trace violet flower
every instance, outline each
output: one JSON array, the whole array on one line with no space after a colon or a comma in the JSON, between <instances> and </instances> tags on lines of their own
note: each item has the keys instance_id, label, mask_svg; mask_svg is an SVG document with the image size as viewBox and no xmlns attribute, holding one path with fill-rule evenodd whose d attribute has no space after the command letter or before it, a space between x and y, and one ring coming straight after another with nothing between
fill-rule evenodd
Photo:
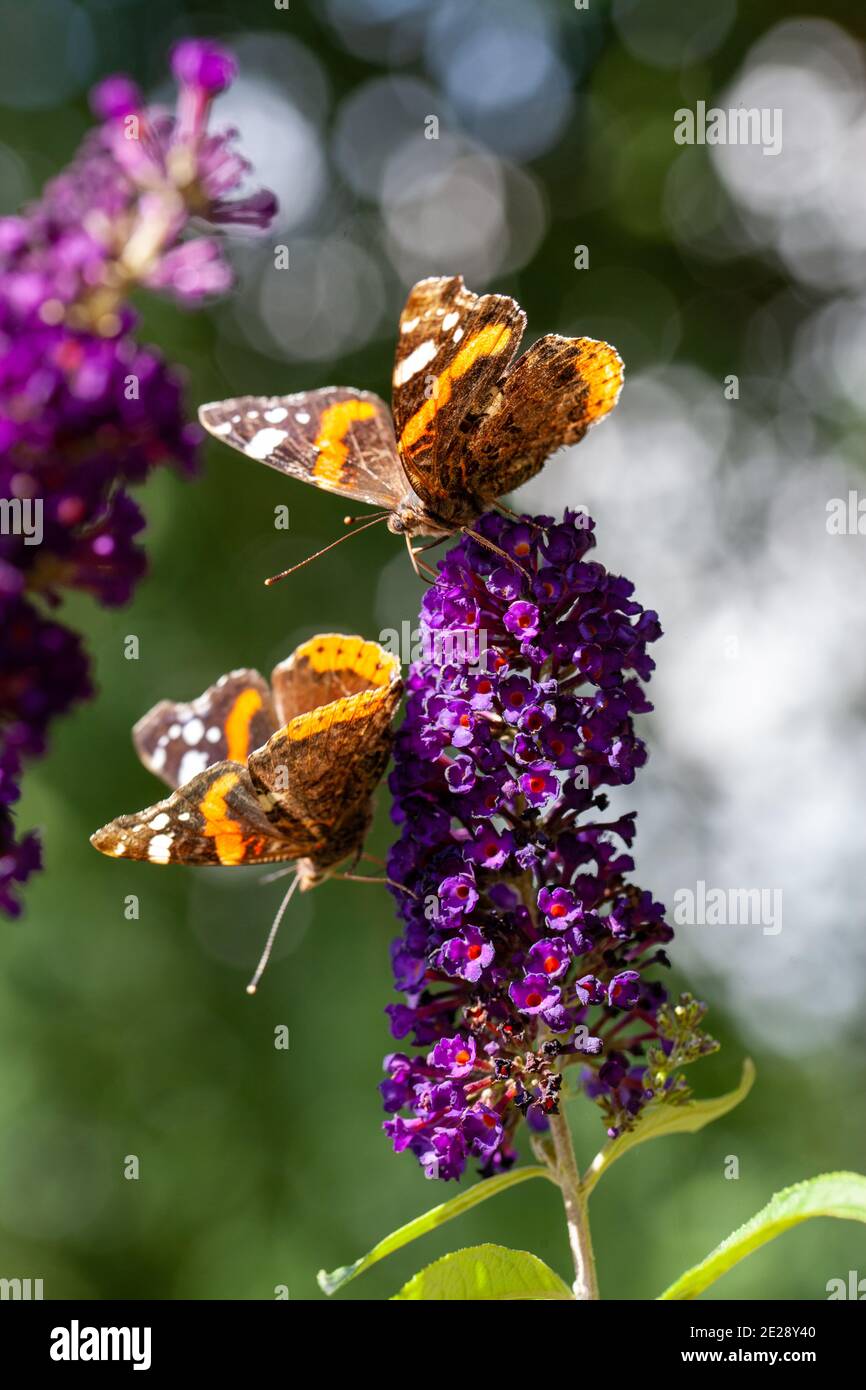
<instances>
[{"instance_id":1,"label":"violet flower","mask_svg":"<svg viewBox=\"0 0 866 1390\"><path fill-rule=\"evenodd\" d=\"M422 650L450 652L448 665L424 657L410 668L406 719L395 740L394 817L402 832L389 857L388 876L409 891L393 891L405 932L394 948L395 975L407 1002L389 1007L393 1034L422 1050L389 1056L382 1091L394 1150L410 1149L429 1177L458 1178L472 1156L487 1176L514 1163L516 1130L522 1115L537 1132L558 1112L564 1071L577 1066L584 1092L599 1103L610 1138L633 1125L649 1099L678 1101L689 1094L677 1067L716 1047L699 1029L704 1007L687 998L671 1008L665 989L649 969L668 964L664 948L673 935L661 904L629 880L635 815L606 816L608 788L630 783L647 755L632 718L651 709L643 689L655 665L646 650L661 634L658 617L634 601L632 584L587 558L595 543L591 519L569 512L560 525L545 517L514 522L489 513L477 525L484 536L516 559L519 569L468 537L449 551L422 605ZM483 668L459 657L482 651Z\"/></svg>"},{"instance_id":2,"label":"violet flower","mask_svg":"<svg viewBox=\"0 0 866 1390\"><path fill-rule=\"evenodd\" d=\"M50 721L92 693L88 661L77 635L48 616L65 589L84 589L105 605L125 604L147 565L138 538L145 520L126 488L143 481L155 466L170 463L189 475L194 469L200 430L186 421L180 375L153 349L137 343L128 295L143 284L191 306L230 287L231 274L216 236L189 236L194 222L267 227L277 204L266 191L231 200L249 165L235 150L235 131L210 132L208 125L213 98L230 83L236 67L232 56L210 41L188 40L176 45L171 60L179 91L175 114L148 107L134 83L124 76L109 77L93 92L93 108L102 123L88 135L68 168L47 186L40 201L19 215L0 219L0 732L0 911L19 913L17 889L39 865L39 845L33 834L16 841L10 808L18 798L22 759L43 754Z\"/></svg>"}]
</instances>

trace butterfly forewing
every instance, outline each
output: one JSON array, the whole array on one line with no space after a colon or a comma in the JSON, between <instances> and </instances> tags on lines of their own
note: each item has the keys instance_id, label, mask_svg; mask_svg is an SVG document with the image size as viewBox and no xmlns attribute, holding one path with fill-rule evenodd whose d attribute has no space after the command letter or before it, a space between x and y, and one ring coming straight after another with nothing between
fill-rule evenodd
<instances>
[{"instance_id":1,"label":"butterfly forewing","mask_svg":"<svg viewBox=\"0 0 866 1390\"><path fill-rule=\"evenodd\" d=\"M267 802L253 785L246 767L225 760L214 765L174 792L170 797L138 813L118 817L90 837L95 848L110 856L161 864L214 865L233 866L292 860L317 852L322 841L301 824L289 825L282 813Z\"/></svg>"},{"instance_id":2,"label":"butterfly forewing","mask_svg":"<svg viewBox=\"0 0 866 1390\"><path fill-rule=\"evenodd\" d=\"M466 289L461 276L432 278L414 285L401 316L393 379L393 406L398 448L410 484L430 512L445 519L473 511L473 497L454 492L453 483L460 471L458 461L465 452L466 439L497 393L497 383L506 373L520 343L527 318L512 298L494 294L477 296Z\"/></svg>"},{"instance_id":3,"label":"butterfly forewing","mask_svg":"<svg viewBox=\"0 0 866 1390\"><path fill-rule=\"evenodd\" d=\"M391 414L384 402L372 393L341 387L333 387L281 397L247 396L203 405L198 412L202 425L217 438L250 457L288 475L328 491L388 509L395 507L405 494L405 478L396 450Z\"/></svg>"},{"instance_id":4,"label":"butterfly forewing","mask_svg":"<svg viewBox=\"0 0 866 1390\"><path fill-rule=\"evenodd\" d=\"M271 691L263 677L256 670L244 669L228 673L195 700L185 703L163 700L138 721L133 730L134 745L144 765L172 788L187 782L213 764L226 759L244 764L252 749L264 743L277 727Z\"/></svg>"}]
</instances>

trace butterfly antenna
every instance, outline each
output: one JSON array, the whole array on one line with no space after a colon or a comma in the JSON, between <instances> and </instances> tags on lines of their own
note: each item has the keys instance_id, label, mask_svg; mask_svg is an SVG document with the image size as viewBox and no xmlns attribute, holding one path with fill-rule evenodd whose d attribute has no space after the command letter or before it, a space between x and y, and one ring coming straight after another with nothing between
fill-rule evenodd
<instances>
[{"instance_id":1,"label":"butterfly antenna","mask_svg":"<svg viewBox=\"0 0 866 1390\"><path fill-rule=\"evenodd\" d=\"M299 875L297 871L280 905L273 922L263 951L254 975L246 988L246 992L251 995L255 994L259 983L268 963L278 930L286 910L299 882Z\"/></svg>"},{"instance_id":2,"label":"butterfly antenna","mask_svg":"<svg viewBox=\"0 0 866 1390\"><path fill-rule=\"evenodd\" d=\"M381 520L391 514L387 511L384 511L378 514L374 518L370 518L368 514L363 514L359 516L346 516L342 519L345 526L351 526L369 519L372 520Z\"/></svg>"},{"instance_id":3,"label":"butterfly antenna","mask_svg":"<svg viewBox=\"0 0 866 1390\"><path fill-rule=\"evenodd\" d=\"M384 520L390 514L384 511L382 514L374 517L353 531L348 531L329 544L295 565L275 575L268 578L264 581L266 586L271 586L290 575L331 550L336 546L355 535Z\"/></svg>"}]
</instances>

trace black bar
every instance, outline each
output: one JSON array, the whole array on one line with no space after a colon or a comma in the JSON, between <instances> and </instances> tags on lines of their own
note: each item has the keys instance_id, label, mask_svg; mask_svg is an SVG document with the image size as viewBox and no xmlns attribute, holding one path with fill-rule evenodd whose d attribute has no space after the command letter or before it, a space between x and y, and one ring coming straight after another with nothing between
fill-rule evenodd
<instances>
[{"instance_id":1,"label":"black bar","mask_svg":"<svg viewBox=\"0 0 866 1390\"><path fill-rule=\"evenodd\" d=\"M388 1346L364 1335L349 1342L320 1337L359 1315L357 1302L336 1298L327 1302L133 1302L5 1301L0 1304L0 1344L4 1363L59 1378L99 1377L100 1371L133 1375L135 1360L141 1364L139 1375L157 1378L182 1370L251 1376L273 1365L293 1380L308 1361L320 1367L333 1356L350 1356L354 1366L363 1365L364 1351L385 1370ZM553 1350L561 1367L573 1358L574 1372L621 1374L644 1368L686 1367L700 1374L704 1366L773 1370L803 1365L826 1380L828 1371L859 1365L864 1325L857 1301L767 1302L710 1301L651 1303L605 1301L591 1304L527 1306L519 1334L513 1324L515 1309L490 1308L449 1320L452 1333L462 1327L486 1357L506 1351L513 1338ZM406 1311L383 1309L389 1325L402 1326ZM457 1383L466 1378L456 1355L451 1362ZM409 1314L411 1330L424 1329L417 1312ZM365 1332L369 1333L370 1305L365 1304ZM103 1359L87 1359L95 1349Z\"/></svg>"}]
</instances>

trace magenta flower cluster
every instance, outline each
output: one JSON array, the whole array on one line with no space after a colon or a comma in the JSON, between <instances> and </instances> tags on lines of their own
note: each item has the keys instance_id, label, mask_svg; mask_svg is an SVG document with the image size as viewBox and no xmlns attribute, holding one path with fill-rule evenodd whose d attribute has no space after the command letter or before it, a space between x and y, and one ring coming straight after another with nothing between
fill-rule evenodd
<instances>
[{"instance_id":1,"label":"magenta flower cluster","mask_svg":"<svg viewBox=\"0 0 866 1390\"><path fill-rule=\"evenodd\" d=\"M632 584L588 558L595 543L591 518L570 512L559 525L545 517L512 521L489 513L477 527L509 559L466 537L443 560L422 607L423 656L409 671L406 719L397 735L391 784L401 836L390 853L388 871L405 932L392 948L395 980L406 1001L388 1007L393 1037L421 1051L399 1051L386 1058L385 1127L397 1151L410 1150L430 1177L457 1178L472 1157L487 1176L515 1161L514 1132L522 1116L537 1131L558 1111L567 1070L600 1105L611 1138L630 1126L654 1092L645 1079L647 1055L666 1056L671 1047L658 1023L667 992L648 969L668 963L663 948L673 935L660 904L629 880L635 815L606 816L608 788L630 783L647 756L632 719L650 709L642 687L654 667L646 648L661 635L657 616L634 601Z\"/></svg>"},{"instance_id":2,"label":"magenta flower cluster","mask_svg":"<svg viewBox=\"0 0 866 1390\"><path fill-rule=\"evenodd\" d=\"M268 192L230 199L249 166L235 149L235 132L207 129L213 98L231 82L236 67L231 55L213 43L191 39L175 46L171 62L180 90L174 114L146 106L136 86L124 76L109 77L92 95L99 122L67 169L48 186L39 202L19 215L0 219L0 724L0 911L19 913L18 888L39 865L40 847L33 833L17 839L10 809L18 798L22 760L43 754L50 722L92 692L88 660L78 635L49 616L65 589L85 590L106 606L125 603L146 566L138 539L145 520L127 489L166 462L188 473L194 469L199 429L186 421L180 376L157 351L138 342L128 294L141 284L193 305L228 288L232 277L215 235L190 235L194 223L268 225L276 205Z\"/></svg>"}]
</instances>

